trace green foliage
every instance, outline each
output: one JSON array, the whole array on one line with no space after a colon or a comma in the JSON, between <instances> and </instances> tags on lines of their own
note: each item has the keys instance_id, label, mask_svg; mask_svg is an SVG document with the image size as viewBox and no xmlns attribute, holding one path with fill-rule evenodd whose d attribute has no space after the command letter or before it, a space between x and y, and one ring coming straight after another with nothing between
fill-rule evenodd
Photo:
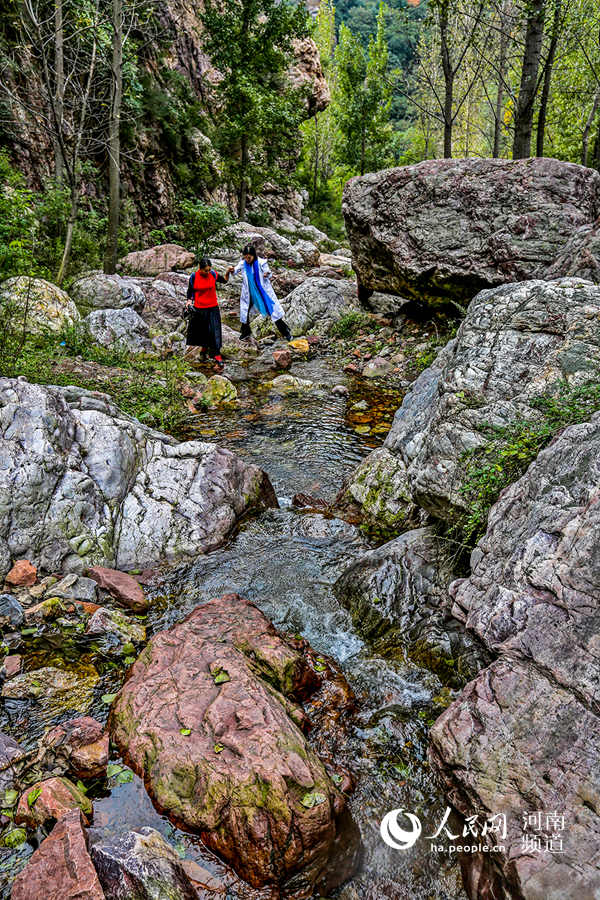
<instances>
[{"instance_id":1,"label":"green foliage","mask_svg":"<svg viewBox=\"0 0 600 900\"><path fill-rule=\"evenodd\" d=\"M357 36L344 25L340 26L339 41L335 53L337 88L334 98L334 115L340 133L338 154L341 162L360 174L382 168L391 161L392 128L390 112L395 74L389 70L389 54L385 31L385 5L380 3L376 33L370 36L366 52Z\"/></svg>"},{"instance_id":2,"label":"green foliage","mask_svg":"<svg viewBox=\"0 0 600 900\"><path fill-rule=\"evenodd\" d=\"M23 376L33 383L77 386L91 390L100 390L108 394L120 408L151 427L178 435L189 417L189 412L181 393L180 384L186 369L185 363L178 357L162 359L149 355L132 355L120 344L107 348L97 345L80 325L66 330L59 334L25 336L11 356L2 351L0 342L0 375Z\"/></svg>"},{"instance_id":3,"label":"green foliage","mask_svg":"<svg viewBox=\"0 0 600 900\"><path fill-rule=\"evenodd\" d=\"M531 405L541 416L533 421L516 421L502 427L487 426L482 430L484 435L491 439L485 446L468 452L463 457L465 473L461 489L469 508L451 532L469 547L473 546L485 532L488 513L503 489L521 477L541 450L548 445L554 436L567 426L588 420L592 414L600 409L600 383L594 382L573 389L565 383L558 384L556 395L543 396L532 401Z\"/></svg>"},{"instance_id":4,"label":"green foliage","mask_svg":"<svg viewBox=\"0 0 600 900\"><path fill-rule=\"evenodd\" d=\"M212 249L223 244L227 237L227 231L233 220L231 214L224 206L217 204L206 204L199 201L187 200L181 200L179 207L179 213L182 219L183 239L187 247L192 248L199 256L209 254Z\"/></svg>"},{"instance_id":5,"label":"green foliage","mask_svg":"<svg viewBox=\"0 0 600 900\"><path fill-rule=\"evenodd\" d=\"M369 314L357 310L352 310L340 317L337 321L332 324L329 332L331 336L347 340L354 338L360 331L367 327L370 321Z\"/></svg>"},{"instance_id":6,"label":"green foliage","mask_svg":"<svg viewBox=\"0 0 600 900\"><path fill-rule=\"evenodd\" d=\"M308 34L308 13L302 3L273 0L229 0L226 4L205 0L204 11L199 13L205 36L205 51L222 76L217 86L219 113L214 135L214 143L219 150L225 166L225 177L237 194L240 215L245 213L246 193L249 189L258 194L265 181L274 176L280 182L292 165L298 141L298 128L306 113L302 91L291 88L285 77L293 56L293 41Z\"/></svg>"}]
</instances>

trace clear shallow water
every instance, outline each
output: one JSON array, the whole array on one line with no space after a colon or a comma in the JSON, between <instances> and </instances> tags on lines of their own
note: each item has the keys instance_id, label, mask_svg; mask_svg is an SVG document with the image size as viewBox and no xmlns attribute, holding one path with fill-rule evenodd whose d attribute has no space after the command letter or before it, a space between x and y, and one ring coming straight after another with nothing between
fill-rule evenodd
<instances>
[{"instance_id":1,"label":"clear shallow water","mask_svg":"<svg viewBox=\"0 0 600 900\"><path fill-rule=\"evenodd\" d=\"M349 613L338 602L331 587L353 557L368 547L354 526L318 515L288 508L269 512L248 523L227 547L171 572L154 590L156 602L149 619L153 630L168 628L198 605L226 592L238 592L255 603L283 631L303 634L316 650L337 660L357 696L359 712L342 760L359 776L357 791L351 797L350 808L360 830L364 848L362 872L340 891L344 899L384 897L447 900L464 897L457 866L429 853L429 842L420 842L412 851L396 851L387 847L379 836L379 823L388 810L401 807L419 814L425 833L433 833L446 806L430 777L426 763L426 725L448 698L437 677L403 659L388 660L373 655L353 627Z\"/></svg>"},{"instance_id":2,"label":"clear shallow water","mask_svg":"<svg viewBox=\"0 0 600 900\"><path fill-rule=\"evenodd\" d=\"M349 614L336 599L331 588L347 564L367 546L357 530L343 522L289 508L289 499L298 491L333 500L344 479L369 450L381 443L400 400L401 393L341 376L335 360L324 358L294 364L293 375L315 381L316 390L300 395L273 390L265 383L275 374L250 375L244 366L229 366L227 374L237 380L239 403L199 415L187 437L206 437L228 447L267 470L283 506L247 522L226 547L169 572L151 589L156 602L147 620L149 634L169 627L198 605L225 592L237 592L251 599L281 630L302 633L316 650L337 660L357 696L359 711L342 760L359 778L349 805L360 830L364 847L362 871L336 894L341 900L373 900L409 898L416 900L464 900L457 865L429 853L429 842L419 842L411 851L391 851L379 837L379 821L388 810L400 807L420 815L425 833L434 832L445 805L426 767L427 724L448 700L436 676L402 659L384 659L373 655L354 629ZM154 809L141 781L137 778L119 785L113 780L94 788L94 826L112 832L148 825L161 831L180 852L223 880L230 900L262 900L261 894L239 883L221 863L205 849L197 837L178 830ZM119 689L123 672L79 634L68 649L62 637L35 639L36 654L26 653L27 668L92 662L101 674L91 714L103 720L108 711L100 696ZM0 726L31 747L51 721L35 704L22 704L5 713ZM330 390L336 383L348 386L349 397L335 397ZM0 871L0 896L9 897L11 885ZM354 403L367 399L367 409L352 409Z\"/></svg>"}]
</instances>

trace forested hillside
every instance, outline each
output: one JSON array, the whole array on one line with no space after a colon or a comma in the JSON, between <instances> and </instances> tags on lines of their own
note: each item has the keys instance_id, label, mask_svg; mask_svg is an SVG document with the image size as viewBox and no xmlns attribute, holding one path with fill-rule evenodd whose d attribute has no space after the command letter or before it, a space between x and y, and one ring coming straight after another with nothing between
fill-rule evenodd
<instances>
[{"instance_id":1,"label":"forested hillside","mask_svg":"<svg viewBox=\"0 0 600 900\"><path fill-rule=\"evenodd\" d=\"M454 0L429 0L423 3L395 0L390 4L344 0L337 4L324 0L317 13L316 36L332 95L332 105L304 127L304 180L317 213L325 216L337 206L343 184L351 175L430 158L474 156L512 158L550 156L598 168L600 164L600 7L592 0L537 0L533 3L516 0L479 0L475 4Z\"/></svg>"}]
</instances>

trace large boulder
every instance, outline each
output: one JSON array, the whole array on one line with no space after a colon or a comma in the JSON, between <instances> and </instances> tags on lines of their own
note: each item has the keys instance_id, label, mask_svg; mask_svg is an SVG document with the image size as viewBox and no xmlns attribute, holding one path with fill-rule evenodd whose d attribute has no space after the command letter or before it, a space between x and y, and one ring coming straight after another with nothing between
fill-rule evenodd
<instances>
[{"instance_id":1,"label":"large boulder","mask_svg":"<svg viewBox=\"0 0 600 900\"><path fill-rule=\"evenodd\" d=\"M197 608L182 622L170 630L156 635L138 658L110 713L112 738L145 783L157 806L201 835L203 841L236 869L252 886L293 882L295 890L320 886L323 894L336 883L332 858L346 801L301 732L307 716L296 702L318 686L318 678L302 654L284 642L258 609L237 595L227 595Z\"/></svg>"},{"instance_id":2,"label":"large boulder","mask_svg":"<svg viewBox=\"0 0 600 900\"><path fill-rule=\"evenodd\" d=\"M527 900L592 897L600 893L600 871L597 860L600 783L598 708L600 610L597 605L600 571L600 413L586 423L569 427L537 457L524 476L504 491L489 515L487 532L472 553L470 578L453 583L454 613L500 658L478 676L443 714L432 729L431 761L446 785L449 798L463 815L506 813L508 831L504 849L492 859L481 854L472 863L473 897L518 896ZM552 814L565 817L561 825Z\"/></svg>"},{"instance_id":3,"label":"large boulder","mask_svg":"<svg viewBox=\"0 0 600 900\"><path fill-rule=\"evenodd\" d=\"M118 347L125 349L131 353L140 353L147 352L152 349L148 326L133 308L126 308L122 309L108 309L94 310L84 318L84 324L93 339L98 343L107 348Z\"/></svg>"},{"instance_id":4,"label":"large boulder","mask_svg":"<svg viewBox=\"0 0 600 900\"><path fill-rule=\"evenodd\" d=\"M106 896L114 900L198 900L198 895L187 876L178 854L159 832L149 826L136 830L106 837L101 831L92 829L89 834L90 847L89 851Z\"/></svg>"},{"instance_id":5,"label":"large boulder","mask_svg":"<svg viewBox=\"0 0 600 900\"><path fill-rule=\"evenodd\" d=\"M144 250L131 252L121 259L118 266L119 270L127 274L154 277L165 272L190 268L194 265L195 257L193 253L176 244L162 244Z\"/></svg>"},{"instance_id":6,"label":"large boulder","mask_svg":"<svg viewBox=\"0 0 600 900\"><path fill-rule=\"evenodd\" d=\"M26 866L17 876L12 887L11 900L94 900L104 900L105 896L87 849L87 840L81 813L78 808L62 818L34 853Z\"/></svg>"},{"instance_id":7,"label":"large boulder","mask_svg":"<svg viewBox=\"0 0 600 900\"><path fill-rule=\"evenodd\" d=\"M439 518L459 516L470 504L464 489L468 475L465 453L486 447L495 436L490 427L505 426L517 421L539 422L544 414L534 404L541 395L558 395L566 382L571 388L592 380L600 362L600 334L596 325L600 311L600 287L571 277L553 282L530 281L481 292L471 303L457 335L441 352L431 367L420 375L407 394L384 443L385 457L370 456L351 479L347 490L360 503L363 482L374 486L368 497L369 507L388 509L408 497L407 514L413 502ZM388 454L393 455L397 466L392 468ZM379 477L382 461L385 472Z\"/></svg>"},{"instance_id":8,"label":"large boulder","mask_svg":"<svg viewBox=\"0 0 600 900\"><path fill-rule=\"evenodd\" d=\"M357 557L342 574L334 586L335 593L350 610L357 629L378 649L386 651L400 647L417 663L437 672L446 681L463 683L479 669L477 650L472 638L465 638L463 629L449 615L451 603L447 588L452 578L452 565L446 544L437 537L433 528L427 527L408 531L397 538Z\"/></svg>"},{"instance_id":9,"label":"large boulder","mask_svg":"<svg viewBox=\"0 0 600 900\"><path fill-rule=\"evenodd\" d=\"M593 223L600 214L600 174L591 169L549 158L514 160L489 159L430 160L415 165L392 169L351 179L344 188L343 209L355 270L365 294L375 290L399 295L433 305L450 300L468 302L480 289L541 276L541 270L550 267L576 228Z\"/></svg>"},{"instance_id":10,"label":"large boulder","mask_svg":"<svg viewBox=\"0 0 600 900\"><path fill-rule=\"evenodd\" d=\"M106 396L76 388L56 388L33 385L21 379L0 379L1 452L4 462L0 475L0 574L9 571L11 558L25 556L47 571L77 571L94 564L126 569L197 556L221 544L244 514L251 510L278 505L266 473L216 445L199 441L180 442L148 428L113 405Z\"/></svg>"},{"instance_id":11,"label":"large boulder","mask_svg":"<svg viewBox=\"0 0 600 900\"><path fill-rule=\"evenodd\" d=\"M95 309L115 309L132 308L139 312L143 309L146 301L144 291L136 279L121 276L117 274L112 275L99 272L93 272L76 280L71 288L71 294L75 301L83 307L89 307Z\"/></svg>"},{"instance_id":12,"label":"large boulder","mask_svg":"<svg viewBox=\"0 0 600 900\"><path fill-rule=\"evenodd\" d=\"M571 235L551 266L544 271L540 271L539 276L547 279L551 279L570 276L576 276L600 284L600 218L593 224L585 225L579 228Z\"/></svg>"},{"instance_id":13,"label":"large boulder","mask_svg":"<svg viewBox=\"0 0 600 900\"><path fill-rule=\"evenodd\" d=\"M349 282L328 278L310 278L306 279L285 298L285 318L293 334L299 335L313 329L322 334L327 334L332 324L345 314L358 307L355 285Z\"/></svg>"},{"instance_id":14,"label":"large boulder","mask_svg":"<svg viewBox=\"0 0 600 900\"><path fill-rule=\"evenodd\" d=\"M65 291L45 280L26 276L18 276L6 280L0 284L0 324L14 331L20 329L30 334L42 334L46 332L59 333L66 327L72 326L81 320L78 309Z\"/></svg>"}]
</instances>

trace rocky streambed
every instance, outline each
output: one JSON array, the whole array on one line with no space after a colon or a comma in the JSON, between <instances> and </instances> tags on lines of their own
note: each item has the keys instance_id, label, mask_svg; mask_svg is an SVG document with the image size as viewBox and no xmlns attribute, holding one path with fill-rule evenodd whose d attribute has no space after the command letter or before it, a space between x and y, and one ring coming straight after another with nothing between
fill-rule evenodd
<instances>
[{"instance_id":1,"label":"rocky streambed","mask_svg":"<svg viewBox=\"0 0 600 900\"><path fill-rule=\"evenodd\" d=\"M248 345L237 339L234 285L223 299L226 378L194 362L176 384L187 411L170 437L138 421L97 391L66 386L50 388L15 378L0 381L2 440L7 464L0 470L3 662L0 768L3 892L19 900L47 897L302 898L533 898L595 897L599 889L596 660L598 588L599 288L595 280L598 176L554 162L440 161L352 180L343 203L359 286L349 278L347 251L291 220L284 234L262 228L254 237L271 257L295 339L286 347L259 321ZM72 289L79 300L50 292L52 310L74 322L85 304L104 313L87 321L96 341L113 341L124 309L137 316L138 352L172 353L182 341L178 312L186 275L164 269L167 250L157 248L122 263L145 275L91 276ZM68 370L110 383L110 366L61 357L52 368L62 378ZM484 250L476 261L457 246L454 232L464 219ZM417 248L423 194L428 204L431 246ZM37 283L36 317L48 315L48 288ZM458 330L438 308L463 312ZM404 291L416 305L380 291ZM218 256L225 263L236 253L224 245ZM182 248L168 248L177 269Z\"/></svg>"}]
</instances>

